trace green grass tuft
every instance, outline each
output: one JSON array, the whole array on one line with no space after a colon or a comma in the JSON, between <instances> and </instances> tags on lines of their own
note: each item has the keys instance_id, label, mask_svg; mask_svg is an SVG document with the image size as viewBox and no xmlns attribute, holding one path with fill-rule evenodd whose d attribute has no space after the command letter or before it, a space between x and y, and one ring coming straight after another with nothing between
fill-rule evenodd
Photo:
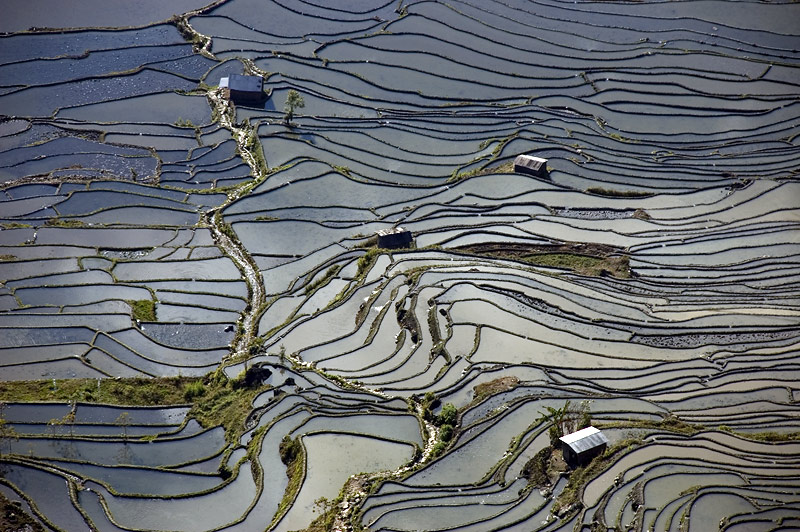
<instances>
[{"instance_id":1,"label":"green grass tuft","mask_svg":"<svg viewBox=\"0 0 800 532\"><path fill-rule=\"evenodd\" d=\"M132 318L141 322L151 322L156 321L155 304L152 300L125 300L130 305L132 312Z\"/></svg>"},{"instance_id":2,"label":"green grass tuft","mask_svg":"<svg viewBox=\"0 0 800 532\"><path fill-rule=\"evenodd\" d=\"M204 384L201 380L191 382L187 383L184 388L184 397L187 401L191 401L193 399L204 395L206 391Z\"/></svg>"}]
</instances>

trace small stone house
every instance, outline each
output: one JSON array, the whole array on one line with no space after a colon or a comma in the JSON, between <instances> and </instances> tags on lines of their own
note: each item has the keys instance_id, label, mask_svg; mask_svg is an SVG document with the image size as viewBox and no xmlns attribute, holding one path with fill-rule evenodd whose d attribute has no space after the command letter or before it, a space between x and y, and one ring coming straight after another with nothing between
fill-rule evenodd
<instances>
[{"instance_id":1,"label":"small stone house","mask_svg":"<svg viewBox=\"0 0 800 532\"><path fill-rule=\"evenodd\" d=\"M564 436L560 438L563 456L565 461L569 467L574 468L588 464L593 458L603 453L606 449L609 441L605 435L597 428L591 426Z\"/></svg>"},{"instance_id":2,"label":"small stone house","mask_svg":"<svg viewBox=\"0 0 800 532\"><path fill-rule=\"evenodd\" d=\"M518 155L514 162L514 171L517 173L522 173L542 177L547 177L547 160L542 158L526 155Z\"/></svg>"},{"instance_id":3,"label":"small stone house","mask_svg":"<svg viewBox=\"0 0 800 532\"><path fill-rule=\"evenodd\" d=\"M220 79L220 87L225 89L225 96L236 104L258 104L264 101L265 97L263 90L263 78L259 76L249 76L235 74Z\"/></svg>"}]
</instances>

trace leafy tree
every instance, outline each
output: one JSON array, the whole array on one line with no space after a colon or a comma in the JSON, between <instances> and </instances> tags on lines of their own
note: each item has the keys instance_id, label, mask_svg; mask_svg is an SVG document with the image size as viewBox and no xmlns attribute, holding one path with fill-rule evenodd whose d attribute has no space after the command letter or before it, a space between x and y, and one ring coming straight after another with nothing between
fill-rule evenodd
<instances>
[{"instance_id":1,"label":"leafy tree","mask_svg":"<svg viewBox=\"0 0 800 532\"><path fill-rule=\"evenodd\" d=\"M454 429L452 425L445 424L441 426L440 435L440 439L445 442L449 442L452 438L454 433Z\"/></svg>"},{"instance_id":2,"label":"leafy tree","mask_svg":"<svg viewBox=\"0 0 800 532\"><path fill-rule=\"evenodd\" d=\"M295 110L306 106L302 95L294 89L290 89L287 95L285 106L284 105L285 116L284 120L286 124L290 124L292 119L293 119Z\"/></svg>"},{"instance_id":3,"label":"leafy tree","mask_svg":"<svg viewBox=\"0 0 800 532\"><path fill-rule=\"evenodd\" d=\"M440 425L448 425L455 426L457 419L458 412L455 406L451 403L446 403L443 407L439 415L438 420Z\"/></svg>"},{"instance_id":4,"label":"leafy tree","mask_svg":"<svg viewBox=\"0 0 800 532\"><path fill-rule=\"evenodd\" d=\"M541 413L540 422L547 422L551 424L549 431L551 443L554 446L558 445L559 438L576 430L589 426L591 422L591 415L589 405L591 401L583 401L576 406L567 400L562 408L545 407L548 413Z\"/></svg>"}]
</instances>

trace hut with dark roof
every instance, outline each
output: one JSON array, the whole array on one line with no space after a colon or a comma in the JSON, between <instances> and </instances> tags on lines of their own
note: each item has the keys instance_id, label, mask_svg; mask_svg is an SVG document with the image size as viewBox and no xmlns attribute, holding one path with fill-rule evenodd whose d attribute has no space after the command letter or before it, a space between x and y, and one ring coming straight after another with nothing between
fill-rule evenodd
<instances>
[{"instance_id":1,"label":"hut with dark roof","mask_svg":"<svg viewBox=\"0 0 800 532\"><path fill-rule=\"evenodd\" d=\"M249 76L233 74L226 78L221 78L220 83L220 87L224 88L226 97L237 104L258 104L264 101L266 95L263 93L263 78L259 76Z\"/></svg>"},{"instance_id":2,"label":"hut with dark roof","mask_svg":"<svg viewBox=\"0 0 800 532\"><path fill-rule=\"evenodd\" d=\"M588 464L593 458L603 453L607 447L609 441L605 435L597 428L591 426L564 436L560 438L563 456L565 461L569 467L574 468Z\"/></svg>"},{"instance_id":3,"label":"hut with dark roof","mask_svg":"<svg viewBox=\"0 0 800 532\"><path fill-rule=\"evenodd\" d=\"M406 230L401 227L397 227L389 229L376 231L378 239L377 244L379 248L391 249L406 248L410 247L413 241L413 237L410 231Z\"/></svg>"}]
</instances>

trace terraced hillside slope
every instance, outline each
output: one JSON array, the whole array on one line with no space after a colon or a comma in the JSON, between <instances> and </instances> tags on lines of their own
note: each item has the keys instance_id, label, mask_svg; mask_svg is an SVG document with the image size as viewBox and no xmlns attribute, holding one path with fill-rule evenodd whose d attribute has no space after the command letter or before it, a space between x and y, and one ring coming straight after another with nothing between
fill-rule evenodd
<instances>
[{"instance_id":1,"label":"terraced hillside slope","mask_svg":"<svg viewBox=\"0 0 800 532\"><path fill-rule=\"evenodd\" d=\"M665 1L377 0L370 2L219 0L210 5L184 0L170 8L90 7L63 17L60 3L29 13L15 0L0 35L0 350L0 526L53 530L276 530L764 531L800 529L800 95L800 3L708 0ZM598 458L572 471L564 463L558 437L589 424L601 429L610 444ZM219 81L236 73L263 77L264 98L247 104L231 103ZM414 235L410 248L378 249L376 232L401 227ZM521 153L548 159L545 176L516 173L512 161ZM304 105L285 106L292 90Z\"/></svg>"}]
</instances>

